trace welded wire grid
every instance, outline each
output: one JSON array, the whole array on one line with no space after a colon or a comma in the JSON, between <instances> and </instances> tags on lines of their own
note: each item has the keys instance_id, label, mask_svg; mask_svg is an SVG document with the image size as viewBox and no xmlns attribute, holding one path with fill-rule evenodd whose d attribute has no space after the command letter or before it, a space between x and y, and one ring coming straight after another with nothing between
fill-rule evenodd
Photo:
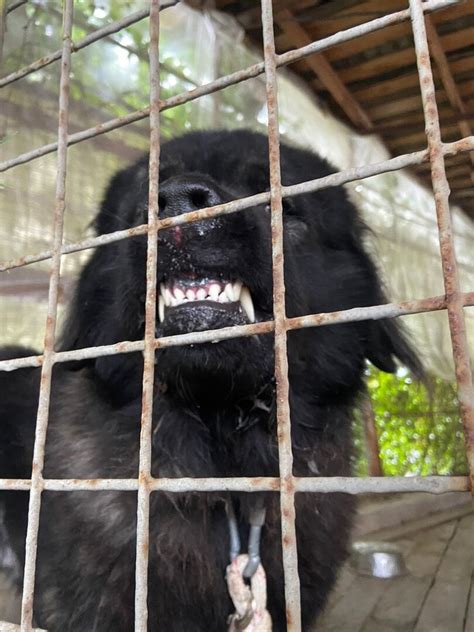
<instances>
[{"instance_id":1,"label":"welded wire grid","mask_svg":"<svg viewBox=\"0 0 474 632\"><path fill-rule=\"evenodd\" d=\"M74 0L65 0L63 14L63 45L61 49L1 79L1 88L61 58L58 140L0 163L1 172L57 150L58 160L53 246L50 250L0 263L0 270L4 271L51 258L51 272L44 346L42 355L0 362L0 370L8 371L26 367L41 367L41 382L31 479L0 479L0 489L30 490L21 621L22 632L31 632L32 624L37 539L42 491L107 490L129 490L138 492L135 618L135 632L147 632L147 585L150 493L158 490L172 492L199 491L275 491L280 493L283 559L288 631L301 630L296 544L294 496L297 491L316 492L378 493L423 491L434 493L472 490L474 477L474 394L463 308L474 305L474 292L460 292L448 200L449 192L443 156L474 150L474 135L450 143L442 143L423 14L458 3L459 0L410 0L408 8L345 30L295 50L279 55L275 54L271 0L261 0L264 49L264 61L166 100L159 99L159 10L177 4L178 0L152 0L149 7L95 31L75 44L71 39ZM446 477L434 476L406 478L294 477L292 471L287 345L287 331L294 329L361 320L392 317L447 309L451 335L460 408L465 434L470 476ZM351 309L288 319L285 313L282 207L282 199L422 163L430 161L439 232L445 295L406 302ZM277 68L332 46L411 18L422 95L427 139L427 149L287 187L281 185L278 128ZM152 478L151 473L151 443L154 355L157 348L220 340L270 332L274 333L278 441L280 477L201 478ZM274 320L246 325L155 339L157 236L158 230L241 210L262 203L271 203ZM266 79L270 173L270 190L247 198L160 220L158 216L159 113L264 73ZM52 372L55 363L137 351L143 351L144 359L139 467L139 479L58 480L42 478ZM125 341L110 345L64 352L54 352L60 264L62 255L92 248L140 234L147 234L147 278L145 335L142 341ZM150 158L149 211L147 224L66 245L62 244L67 158L67 147L146 117L150 117ZM74 134L68 134L68 95L71 54L148 16L150 20L150 106Z\"/></svg>"}]
</instances>

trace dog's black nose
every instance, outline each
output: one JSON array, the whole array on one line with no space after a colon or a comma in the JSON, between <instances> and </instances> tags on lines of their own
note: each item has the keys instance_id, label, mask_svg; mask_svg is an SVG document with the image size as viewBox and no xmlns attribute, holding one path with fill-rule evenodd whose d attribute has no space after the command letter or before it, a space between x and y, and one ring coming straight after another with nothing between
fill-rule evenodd
<instances>
[{"instance_id":1,"label":"dog's black nose","mask_svg":"<svg viewBox=\"0 0 474 632\"><path fill-rule=\"evenodd\" d=\"M161 185L158 200L160 208L160 219L172 217L218 204L225 202L224 196L215 183L202 176L192 174L169 178ZM179 247L183 247L183 235L188 239L201 238L220 226L222 221L218 216L214 218L174 227L163 231L160 235L160 239L164 242L168 241Z\"/></svg>"},{"instance_id":2,"label":"dog's black nose","mask_svg":"<svg viewBox=\"0 0 474 632\"><path fill-rule=\"evenodd\" d=\"M223 194L213 182L201 176L192 174L173 177L168 179L160 186L159 199L159 215L162 219L220 204L225 201ZM183 229L179 226L164 230L160 237L163 241L171 241L176 246L181 247L184 233L188 238L197 237L203 237L222 223L218 217L183 225Z\"/></svg>"},{"instance_id":3,"label":"dog's black nose","mask_svg":"<svg viewBox=\"0 0 474 632\"><path fill-rule=\"evenodd\" d=\"M160 186L159 203L160 217L165 218L219 204L223 202L222 196L212 182L208 182L199 176L189 175L169 178Z\"/></svg>"}]
</instances>

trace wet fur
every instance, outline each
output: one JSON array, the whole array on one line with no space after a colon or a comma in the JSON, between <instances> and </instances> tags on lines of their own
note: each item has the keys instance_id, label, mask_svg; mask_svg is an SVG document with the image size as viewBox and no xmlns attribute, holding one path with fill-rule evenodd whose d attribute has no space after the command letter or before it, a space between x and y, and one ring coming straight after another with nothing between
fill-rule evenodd
<instances>
[{"instance_id":1,"label":"wet fur","mask_svg":"<svg viewBox=\"0 0 474 632\"><path fill-rule=\"evenodd\" d=\"M162 349L157 355L156 394L153 413L153 475L158 476L278 476L271 335L182 348ZM136 493L130 492L44 492L42 504L35 602L36 623L52 632L127 632L133 628ZM394 321L371 321L301 330L289 333L289 362L294 472L298 475L350 475L352 410L363 387L364 362L367 358L384 370L393 371L395 356L417 372L421 368ZM142 354L124 354L55 367L44 471L45 478L124 478L137 476ZM175 632L224 631L231 608L223 576L228 558L228 534L223 493L177 494L154 493L151 497L149 587L149 629ZM374 265L363 249L364 228L342 188L333 188L285 201L285 264L288 316L377 304L385 301ZM82 272L59 348L74 349L143 337L146 239L142 236L98 248ZM269 213L263 206L183 228L185 248L179 249L163 232L159 245L159 276L191 270L241 279L253 294L258 321L272 318L271 247ZM208 184L221 202L268 190L267 140L263 136L244 132L194 132L162 146L161 185L182 173ZM297 494L297 529L304 631L322 609L346 553L354 505L349 495ZM39 371L29 369L0 374L1 402L0 477L30 477ZM98 234L141 224L147 218L147 158L114 177L95 223ZM275 631L286 630L277 494L268 494L262 553L268 580L269 604ZM309 153L282 145L282 183L292 184L330 174L328 163ZM28 499L26 492L1 492L9 541L21 565ZM175 321L171 330L160 328L157 335L234 323L190 311L185 319ZM245 545L251 494L233 494ZM5 349L3 358L31 354L31 349ZM164 208L162 216L192 209Z\"/></svg>"}]
</instances>

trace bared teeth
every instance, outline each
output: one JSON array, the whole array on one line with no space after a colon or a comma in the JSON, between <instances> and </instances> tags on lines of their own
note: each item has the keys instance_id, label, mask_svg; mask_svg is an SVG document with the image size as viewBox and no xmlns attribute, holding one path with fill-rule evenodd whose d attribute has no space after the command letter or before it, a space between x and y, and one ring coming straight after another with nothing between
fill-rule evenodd
<instances>
[{"instance_id":1,"label":"bared teeth","mask_svg":"<svg viewBox=\"0 0 474 632\"><path fill-rule=\"evenodd\" d=\"M179 288L174 288L174 297L180 302L182 302L185 297L185 294L183 290Z\"/></svg>"},{"instance_id":2,"label":"bared teeth","mask_svg":"<svg viewBox=\"0 0 474 632\"><path fill-rule=\"evenodd\" d=\"M242 287L240 294L240 302L243 310L246 314L248 318L251 323L255 322L255 312L252 298L250 292L247 287Z\"/></svg>"},{"instance_id":3,"label":"bared teeth","mask_svg":"<svg viewBox=\"0 0 474 632\"><path fill-rule=\"evenodd\" d=\"M242 289L243 286L241 281L237 281L232 284L233 290L233 301L239 301Z\"/></svg>"},{"instance_id":4,"label":"bared teeth","mask_svg":"<svg viewBox=\"0 0 474 632\"><path fill-rule=\"evenodd\" d=\"M209 287L208 291L209 295L213 300L217 300L219 295L221 292L221 286L217 283L212 283Z\"/></svg>"},{"instance_id":5,"label":"bared teeth","mask_svg":"<svg viewBox=\"0 0 474 632\"><path fill-rule=\"evenodd\" d=\"M158 307L158 315L161 322L164 320L166 308L173 307L188 303L207 300L222 303L240 303L241 308L248 318L249 322L255 322L255 311L251 294L248 288L244 286L241 281L229 282L225 283L216 281L206 283L202 281L190 287L189 282L181 285L172 285L160 284L160 293Z\"/></svg>"},{"instance_id":6,"label":"bared teeth","mask_svg":"<svg viewBox=\"0 0 474 632\"><path fill-rule=\"evenodd\" d=\"M233 284L231 283L227 283L224 290L226 295L227 296L229 301L234 301L234 293Z\"/></svg>"},{"instance_id":7,"label":"bared teeth","mask_svg":"<svg viewBox=\"0 0 474 632\"><path fill-rule=\"evenodd\" d=\"M159 321L162 322L164 321L165 309L165 300L164 298L161 294L159 297L158 307L158 311Z\"/></svg>"},{"instance_id":8,"label":"bared teeth","mask_svg":"<svg viewBox=\"0 0 474 632\"><path fill-rule=\"evenodd\" d=\"M167 307L171 306L172 302L173 296L171 292L168 288L165 288L164 294L165 306Z\"/></svg>"}]
</instances>

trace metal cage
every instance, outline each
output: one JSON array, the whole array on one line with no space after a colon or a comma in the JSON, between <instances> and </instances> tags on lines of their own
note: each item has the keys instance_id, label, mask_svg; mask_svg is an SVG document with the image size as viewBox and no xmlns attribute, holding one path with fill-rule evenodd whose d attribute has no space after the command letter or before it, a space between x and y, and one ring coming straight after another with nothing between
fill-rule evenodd
<instances>
[{"instance_id":1,"label":"metal cage","mask_svg":"<svg viewBox=\"0 0 474 632\"><path fill-rule=\"evenodd\" d=\"M474 305L474 292L460 292L448 200L450 192L443 157L474 150L474 135L449 143L442 142L423 13L457 4L458 0L409 0L409 8L373 20L280 55L275 52L271 0L261 0L264 53L264 61L171 98L161 101L159 89L159 10L177 4L176 0L150 0L150 7L97 30L75 44L71 38L74 0L63 0L63 48L1 79L0 88L60 59L61 69L57 141L0 163L1 172L52 152L57 151L56 200L54 218L54 240L50 250L0 263L0 270L4 271L48 259L52 260L43 354L0 362L0 370L8 371L26 367L41 367L41 381L31 479L0 479L0 490L30 490L21 618L21 631L32 631L36 552L42 490L63 491L88 490L132 490L138 493L136 559L135 632L147 632L147 586L150 494L158 489L169 492L225 490L250 492L265 490L280 493L283 561L288 630L300 631L300 595L296 548L294 496L296 492L345 492L349 494L422 491L434 493L471 490L474 477L474 394L463 308ZM405 478L295 477L292 471L287 350L287 332L294 329L361 320L393 317L436 310L447 310L449 321L460 407L465 434L470 476L446 477L437 476ZM316 314L290 319L286 317L283 257L282 199L422 163L430 161L437 216L445 295L411 301ZM341 43L410 18L412 25L428 146L423 150L290 186L281 185L276 77L278 68ZM155 478L151 476L151 423L154 371L154 355L157 348L233 338L270 332L274 333L278 442L280 478ZM155 339L157 233L162 229L241 210L262 202L271 205L274 320L246 325ZM160 146L160 112L262 74L266 80L271 190L250 197L161 220L158 216L158 181ZM138 479L56 480L42 478L53 367L55 363L136 351L143 352L144 360L139 467ZM54 352L61 257L66 254L92 248L140 234L147 234L147 280L145 333L144 340L64 352ZM148 117L150 121L149 208L147 224L65 245L63 241L63 222L65 207L66 156L69 146ZM68 133L68 99L72 53L149 16L150 29L150 106L73 134ZM9 11L24 3L15 2Z\"/></svg>"}]
</instances>

